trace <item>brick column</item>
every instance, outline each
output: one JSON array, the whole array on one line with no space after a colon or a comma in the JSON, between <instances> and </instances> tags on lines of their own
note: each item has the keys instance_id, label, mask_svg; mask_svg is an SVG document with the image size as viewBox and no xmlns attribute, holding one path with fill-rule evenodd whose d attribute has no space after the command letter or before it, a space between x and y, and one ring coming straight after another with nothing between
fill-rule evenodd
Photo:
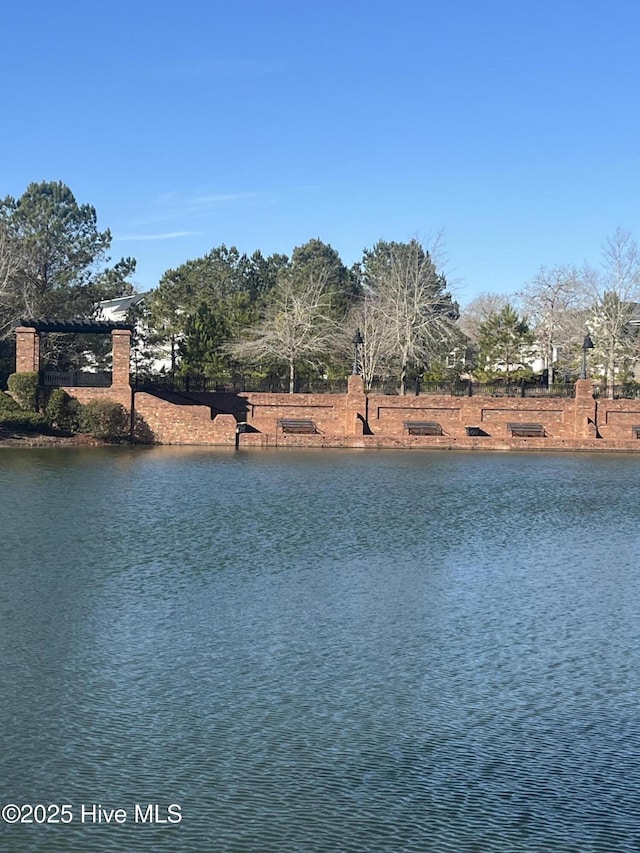
<instances>
[{"instance_id":1,"label":"brick column","mask_svg":"<svg viewBox=\"0 0 640 853\"><path fill-rule=\"evenodd\" d=\"M16 328L16 373L31 372L39 372L40 350L40 339L38 334L34 328L21 326Z\"/></svg>"},{"instance_id":2,"label":"brick column","mask_svg":"<svg viewBox=\"0 0 640 853\"><path fill-rule=\"evenodd\" d=\"M575 410L574 433L576 438L593 438L597 437L597 422L596 418L597 404L593 394L594 382L588 379L578 379L575 384Z\"/></svg>"},{"instance_id":3,"label":"brick column","mask_svg":"<svg viewBox=\"0 0 640 853\"><path fill-rule=\"evenodd\" d=\"M364 392L363 378L359 375L350 375L348 381L348 389L346 403L346 412L345 435L349 436L356 435L363 435L364 427L364 420L366 409L366 398Z\"/></svg>"},{"instance_id":4,"label":"brick column","mask_svg":"<svg viewBox=\"0 0 640 853\"><path fill-rule=\"evenodd\" d=\"M487 425L482 420L483 408L482 397L463 397L461 400L461 425L466 431L466 427L471 426L476 426L482 429Z\"/></svg>"},{"instance_id":5,"label":"brick column","mask_svg":"<svg viewBox=\"0 0 640 853\"><path fill-rule=\"evenodd\" d=\"M130 380L131 330L113 330L111 334L112 336L112 386L120 386L124 385L129 386Z\"/></svg>"}]
</instances>

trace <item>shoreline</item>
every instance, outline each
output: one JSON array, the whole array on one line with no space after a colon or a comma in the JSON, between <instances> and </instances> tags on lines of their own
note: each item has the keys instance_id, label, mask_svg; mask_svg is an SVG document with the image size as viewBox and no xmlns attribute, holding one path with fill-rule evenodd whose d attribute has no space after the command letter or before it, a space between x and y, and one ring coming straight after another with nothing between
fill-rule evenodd
<instances>
[{"instance_id":1,"label":"shoreline","mask_svg":"<svg viewBox=\"0 0 640 853\"><path fill-rule=\"evenodd\" d=\"M415 450L477 452L543 452L636 453L640 452L640 439L608 441L604 439L521 438L454 438L446 436L368 436L288 435L265 433L246 433L238 436L237 450L302 449ZM25 432L0 428L0 448L76 448L125 446L130 447L205 447L216 448L233 446L229 440L206 441L143 443L145 442L122 443L102 441L86 434L52 434Z\"/></svg>"},{"instance_id":2,"label":"shoreline","mask_svg":"<svg viewBox=\"0 0 640 853\"><path fill-rule=\"evenodd\" d=\"M5 447L39 448L46 447L76 447L105 446L105 443L85 434L49 434L7 429L0 427L0 448Z\"/></svg>"}]
</instances>

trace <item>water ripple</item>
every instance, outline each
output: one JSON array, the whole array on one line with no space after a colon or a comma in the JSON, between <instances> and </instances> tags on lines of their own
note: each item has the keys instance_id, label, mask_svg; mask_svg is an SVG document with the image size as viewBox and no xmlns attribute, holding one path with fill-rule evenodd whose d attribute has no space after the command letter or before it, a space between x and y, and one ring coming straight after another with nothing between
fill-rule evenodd
<instances>
[{"instance_id":1,"label":"water ripple","mask_svg":"<svg viewBox=\"0 0 640 853\"><path fill-rule=\"evenodd\" d=\"M640 849L639 599L634 509L640 498L637 458L580 455L308 452L241 453L179 449L135 450L126 448L74 454L4 452L0 480L5 562L0 597L0 725L4 736L0 765L7 801L95 803L132 809L134 803L181 803L185 820L178 826L2 827L0 847L11 850L271 851L488 853L629 853Z\"/></svg>"}]
</instances>

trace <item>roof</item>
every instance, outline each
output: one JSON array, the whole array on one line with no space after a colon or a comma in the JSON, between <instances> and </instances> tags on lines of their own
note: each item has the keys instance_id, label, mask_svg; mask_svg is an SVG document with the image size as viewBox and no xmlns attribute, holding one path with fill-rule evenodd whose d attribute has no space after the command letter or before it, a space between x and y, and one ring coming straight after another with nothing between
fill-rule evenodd
<instances>
[{"instance_id":1,"label":"roof","mask_svg":"<svg viewBox=\"0 0 640 853\"><path fill-rule=\"evenodd\" d=\"M109 312L126 313L132 307L144 301L145 297L149 295L149 291L142 293L135 293L130 295L118 297L111 299L103 300L97 303L101 312Z\"/></svg>"}]
</instances>

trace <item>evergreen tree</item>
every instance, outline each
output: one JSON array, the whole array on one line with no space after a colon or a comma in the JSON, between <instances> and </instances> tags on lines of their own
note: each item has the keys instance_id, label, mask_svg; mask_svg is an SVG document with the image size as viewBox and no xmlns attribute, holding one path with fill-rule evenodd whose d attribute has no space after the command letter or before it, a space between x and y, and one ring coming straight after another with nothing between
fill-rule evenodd
<instances>
[{"instance_id":1,"label":"evergreen tree","mask_svg":"<svg viewBox=\"0 0 640 853\"><path fill-rule=\"evenodd\" d=\"M70 189L61 182L31 183L19 199L8 197L0 201L0 224L4 237L12 246L15 262L4 287L1 321L5 331L21 316L66 319L79 316L91 316L95 303L101 299L133 292L127 279L136 266L132 258L124 259L111 270L105 270L102 265L109 260L107 254L111 241L110 230L98 231L96 209L88 204L79 205Z\"/></svg>"},{"instance_id":2,"label":"evergreen tree","mask_svg":"<svg viewBox=\"0 0 640 853\"><path fill-rule=\"evenodd\" d=\"M194 314L189 317L186 324L185 335L179 346L181 361L180 369L182 373L195 374L211 377L220 376L229 366L228 357L223 354L221 347L228 339L228 327L224 320L219 313L214 311L206 304L202 303Z\"/></svg>"},{"instance_id":3,"label":"evergreen tree","mask_svg":"<svg viewBox=\"0 0 640 853\"><path fill-rule=\"evenodd\" d=\"M480 372L488 378L494 378L504 375L509 382L511 378L529 370L534 338L525 319L520 317L511 305L507 305L501 310L490 315L479 327Z\"/></svg>"}]
</instances>

